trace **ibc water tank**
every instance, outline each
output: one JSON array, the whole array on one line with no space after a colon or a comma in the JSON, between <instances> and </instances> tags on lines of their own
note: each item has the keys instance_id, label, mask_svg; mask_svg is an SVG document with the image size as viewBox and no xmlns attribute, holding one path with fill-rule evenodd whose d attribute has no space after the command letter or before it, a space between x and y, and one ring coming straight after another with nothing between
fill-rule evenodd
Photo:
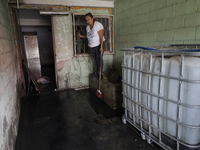
<instances>
[{"instance_id":1,"label":"ibc water tank","mask_svg":"<svg viewBox=\"0 0 200 150\"><path fill-rule=\"evenodd\" d=\"M200 117L197 116L197 114L200 114L200 109L194 107L200 105L199 96L200 98L200 85L196 83L193 83L176 80L171 79L167 79L166 92L166 97L176 102L180 102L180 103L188 105L188 107L182 105L178 105L174 103L165 101L164 106L164 114L167 116L184 124L184 125L180 126L179 133L177 130L177 125L173 122L166 119L164 121L164 131L175 137L176 137L177 131L178 132L178 136L180 140L185 142L185 143L194 145L199 143L200 141L200 129L198 128L193 128L196 126L200 126ZM183 71L183 78L189 81L196 80L200 80L200 58L196 57L184 57ZM181 67L181 58L180 56L170 57L170 61L168 75L170 76L179 78L180 77ZM179 115L178 112L178 106L179 108Z\"/></svg>"},{"instance_id":2,"label":"ibc water tank","mask_svg":"<svg viewBox=\"0 0 200 150\"><path fill-rule=\"evenodd\" d=\"M124 119L128 121L139 130L152 140L156 141L161 146L166 148L168 147L167 142L164 142L163 135L167 137L177 145L178 150L181 144L184 147L193 149L200 148L200 117L198 116L200 113L200 99L199 101L200 93L200 50L195 54L190 52L182 51L171 52L167 51L147 50L130 49L130 50L125 49L124 51L123 76L123 95L124 100L123 104L126 111L126 115ZM169 51L171 48L168 48Z\"/></svg>"},{"instance_id":3,"label":"ibc water tank","mask_svg":"<svg viewBox=\"0 0 200 150\"><path fill-rule=\"evenodd\" d=\"M127 98L128 97L131 98L132 96L132 90L131 92L132 87L131 86L127 84L123 84L123 92L124 92L127 97L126 97L124 97L124 99L123 103L126 107L127 105L129 110L130 110L128 114L125 115L128 115L131 119L133 118L131 113L132 111L132 102L131 100ZM129 83L130 85L131 81L131 77L132 73L131 74L131 69L129 69L125 68L123 71L123 79L125 83ZM130 68L132 67L132 56L129 54L128 53L125 57L124 62L124 66Z\"/></svg>"},{"instance_id":4,"label":"ibc water tank","mask_svg":"<svg viewBox=\"0 0 200 150\"><path fill-rule=\"evenodd\" d=\"M163 115L164 110L163 107L163 99L157 97L159 96L164 97L165 91L164 93L166 83L166 79L164 78L160 78L159 76L153 75L152 74L151 87L151 93L157 96L151 96L151 109L156 112L162 115ZM166 75L168 71L169 58L165 58L165 61L164 59L162 64L162 58L161 56L159 57L155 57L154 61L152 63L152 73L156 74L160 75L158 74ZM153 126L162 130L163 128L163 118L158 116L156 113L152 113L151 116L151 122ZM153 129L153 133L157 138L158 136L158 132L154 127Z\"/></svg>"}]
</instances>

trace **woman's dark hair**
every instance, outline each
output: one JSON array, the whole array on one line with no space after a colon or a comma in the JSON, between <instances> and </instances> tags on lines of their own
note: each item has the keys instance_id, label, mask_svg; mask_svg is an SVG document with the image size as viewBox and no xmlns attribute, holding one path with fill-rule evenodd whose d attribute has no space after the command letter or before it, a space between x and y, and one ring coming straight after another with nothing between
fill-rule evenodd
<instances>
[{"instance_id":1,"label":"woman's dark hair","mask_svg":"<svg viewBox=\"0 0 200 150\"><path fill-rule=\"evenodd\" d=\"M89 16L92 18L93 18L93 16L90 12L84 15L86 16L84 17Z\"/></svg>"}]
</instances>

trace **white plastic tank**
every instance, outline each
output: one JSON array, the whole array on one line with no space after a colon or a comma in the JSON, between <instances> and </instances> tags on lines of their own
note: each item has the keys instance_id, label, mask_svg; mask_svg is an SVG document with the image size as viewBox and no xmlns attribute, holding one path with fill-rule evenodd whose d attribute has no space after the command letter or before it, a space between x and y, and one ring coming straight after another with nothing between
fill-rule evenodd
<instances>
[{"instance_id":1,"label":"white plastic tank","mask_svg":"<svg viewBox=\"0 0 200 150\"><path fill-rule=\"evenodd\" d=\"M200 84L193 81L197 79L200 83L200 57L180 55L173 56L169 55L167 56L157 55L146 53L126 51L124 53L124 62L123 66L129 68L123 68L123 81L131 85L123 84L123 92L129 99L124 96L124 104L129 110L127 117L132 120L134 124L138 125L138 128L142 127L141 132L144 128L147 132L151 132L156 138L160 138L159 131L160 130L167 136L169 135L182 142L189 145L198 145L200 142L200 117L198 116L200 113ZM139 117L140 117L148 123L146 123L140 120ZM154 126L152 128L148 125Z\"/></svg>"},{"instance_id":2,"label":"white plastic tank","mask_svg":"<svg viewBox=\"0 0 200 150\"><path fill-rule=\"evenodd\" d=\"M132 93L132 97L135 102L134 104L133 102L134 113L136 116L140 116L140 111L139 113L140 106L136 103L139 103L139 90L137 89L136 88L139 88L139 73L140 72L136 71L133 70L134 73L132 74L134 75L132 78L132 84L135 88L133 88L132 91L133 95ZM134 66L133 68L137 69L138 71L140 68L140 56L139 54L135 54L133 59L135 60L133 62ZM135 120L135 121L138 125L140 122L138 117L136 117Z\"/></svg>"},{"instance_id":3,"label":"white plastic tank","mask_svg":"<svg viewBox=\"0 0 200 150\"><path fill-rule=\"evenodd\" d=\"M180 88L180 81L171 79L168 79L168 83L165 87L165 89L166 97L173 100L177 102L180 100L181 103L187 104L190 106L196 106L200 105L200 99L199 101L200 93L200 85L195 83L182 82L182 88ZM178 120L183 123L192 127L196 126L200 126L200 117L197 116L197 114L200 114L200 109L194 108L190 108L182 106L179 107L180 108L179 115L176 113L178 113L178 105L171 102L164 102L164 114L169 117L175 120ZM174 122L165 119L164 124L164 131L175 137L176 137L177 132L180 140L192 145L198 144L200 141L200 132L199 128L193 128L182 126L180 126L179 132L177 129L176 123L172 123ZM193 80L200 80L200 58L198 57L184 57L183 72L183 77L184 79ZM170 57L170 61L168 75L174 77L180 77L181 65L181 58L180 56L176 56L171 58ZM180 91L180 95L179 97L179 93Z\"/></svg>"},{"instance_id":4,"label":"white plastic tank","mask_svg":"<svg viewBox=\"0 0 200 150\"><path fill-rule=\"evenodd\" d=\"M165 82L164 81L166 80L160 78L159 76L152 75L151 82L151 93L152 93L158 96L163 96L164 90L164 88L161 88L164 86ZM164 75L166 71L166 62L167 61L163 62L163 69L161 65L162 63L162 59L161 57L157 57L153 60L152 65L152 73L159 74L160 74L162 71ZM163 101L161 98L159 103L159 98L154 96L151 96L151 109L162 114L163 110ZM163 124L163 118L160 117L160 122L157 114L153 113L151 115L151 121L152 125L156 127L157 128L161 128L162 130ZM153 129L153 133L157 138L158 136L158 132L154 127Z\"/></svg>"},{"instance_id":5,"label":"white plastic tank","mask_svg":"<svg viewBox=\"0 0 200 150\"><path fill-rule=\"evenodd\" d=\"M125 83L127 83L131 84L131 75L132 77L131 69L129 69L125 68L123 71L123 79ZM133 118L131 112L133 111L132 107L132 103L131 100L125 97L124 98L123 104L128 107L129 111L130 110L128 114L127 114L132 120ZM123 91L127 97L131 98L132 96L132 87L126 84L123 84ZM131 54L127 54L125 57L124 64L125 67L127 67L131 68L132 66L132 58Z\"/></svg>"},{"instance_id":6,"label":"white plastic tank","mask_svg":"<svg viewBox=\"0 0 200 150\"><path fill-rule=\"evenodd\" d=\"M149 117L151 116L149 116L151 112L148 111L145 107L151 106L150 105L148 99L148 94L144 92L141 92L141 102L142 106L145 106L141 108L142 110L142 119L143 119L148 122L149 122L150 118ZM149 77L151 76L147 73L142 73L141 84L141 88L143 91L147 91L147 93L149 89L148 85L149 87L149 82L151 82ZM149 64L150 60L150 57L147 57L150 55L143 55L142 62L142 66L141 66L142 71L149 72L150 62ZM143 122L143 127L147 130L149 130L149 127L147 123Z\"/></svg>"}]
</instances>

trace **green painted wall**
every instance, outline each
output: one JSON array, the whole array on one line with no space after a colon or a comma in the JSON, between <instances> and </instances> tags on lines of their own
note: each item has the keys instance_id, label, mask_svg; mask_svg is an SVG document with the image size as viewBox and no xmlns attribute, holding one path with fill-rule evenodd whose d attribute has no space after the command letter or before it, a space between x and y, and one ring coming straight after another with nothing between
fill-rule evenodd
<instances>
[{"instance_id":1,"label":"green painted wall","mask_svg":"<svg viewBox=\"0 0 200 150\"><path fill-rule=\"evenodd\" d=\"M88 87L89 85L89 74L93 72L93 65L94 63L92 58L91 55L85 56L74 57L73 47L73 43L72 18L72 13L78 13L85 14L89 12L93 13L94 14L105 14L109 15L110 11L106 9L105 10L101 9L82 8L80 9L72 9L70 10L70 14L66 16L54 16L53 19L53 30L55 42L56 59L58 86L59 89L73 88L77 88ZM108 69L112 64L113 66L113 55L104 55L104 71Z\"/></svg>"},{"instance_id":2,"label":"green painted wall","mask_svg":"<svg viewBox=\"0 0 200 150\"><path fill-rule=\"evenodd\" d=\"M14 39L10 13L7 0L0 0L0 150L14 150L17 133L20 110L20 102L18 97L21 93L17 93L17 78L15 65L16 54L14 44Z\"/></svg>"},{"instance_id":3,"label":"green painted wall","mask_svg":"<svg viewBox=\"0 0 200 150\"><path fill-rule=\"evenodd\" d=\"M200 42L200 0L122 0L116 0L114 4L115 26L115 33L125 39L137 45L142 46L149 46L171 44L199 44ZM120 70L121 70L121 66L123 55L120 48L129 48L134 46L125 42L119 38L115 37L115 45L114 66Z\"/></svg>"}]
</instances>

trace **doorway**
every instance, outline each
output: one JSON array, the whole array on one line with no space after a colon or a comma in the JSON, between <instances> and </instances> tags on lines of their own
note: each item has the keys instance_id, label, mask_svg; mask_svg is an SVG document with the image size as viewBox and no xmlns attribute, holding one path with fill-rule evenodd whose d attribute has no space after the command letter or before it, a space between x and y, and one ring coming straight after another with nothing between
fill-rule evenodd
<instances>
[{"instance_id":1,"label":"doorway","mask_svg":"<svg viewBox=\"0 0 200 150\"><path fill-rule=\"evenodd\" d=\"M42 93L51 92L56 88L55 77L54 53L53 49L52 30L51 21L51 17L49 16L42 16L39 14L39 10L27 9L21 9L20 8L18 17L22 38L21 36L22 48L22 54L26 56L22 57L25 58L29 69L36 80L36 81L42 78L47 79L51 82L42 83L38 84L41 88L42 89ZM39 93L34 89L34 84L30 81L30 94L34 94Z\"/></svg>"}]
</instances>

